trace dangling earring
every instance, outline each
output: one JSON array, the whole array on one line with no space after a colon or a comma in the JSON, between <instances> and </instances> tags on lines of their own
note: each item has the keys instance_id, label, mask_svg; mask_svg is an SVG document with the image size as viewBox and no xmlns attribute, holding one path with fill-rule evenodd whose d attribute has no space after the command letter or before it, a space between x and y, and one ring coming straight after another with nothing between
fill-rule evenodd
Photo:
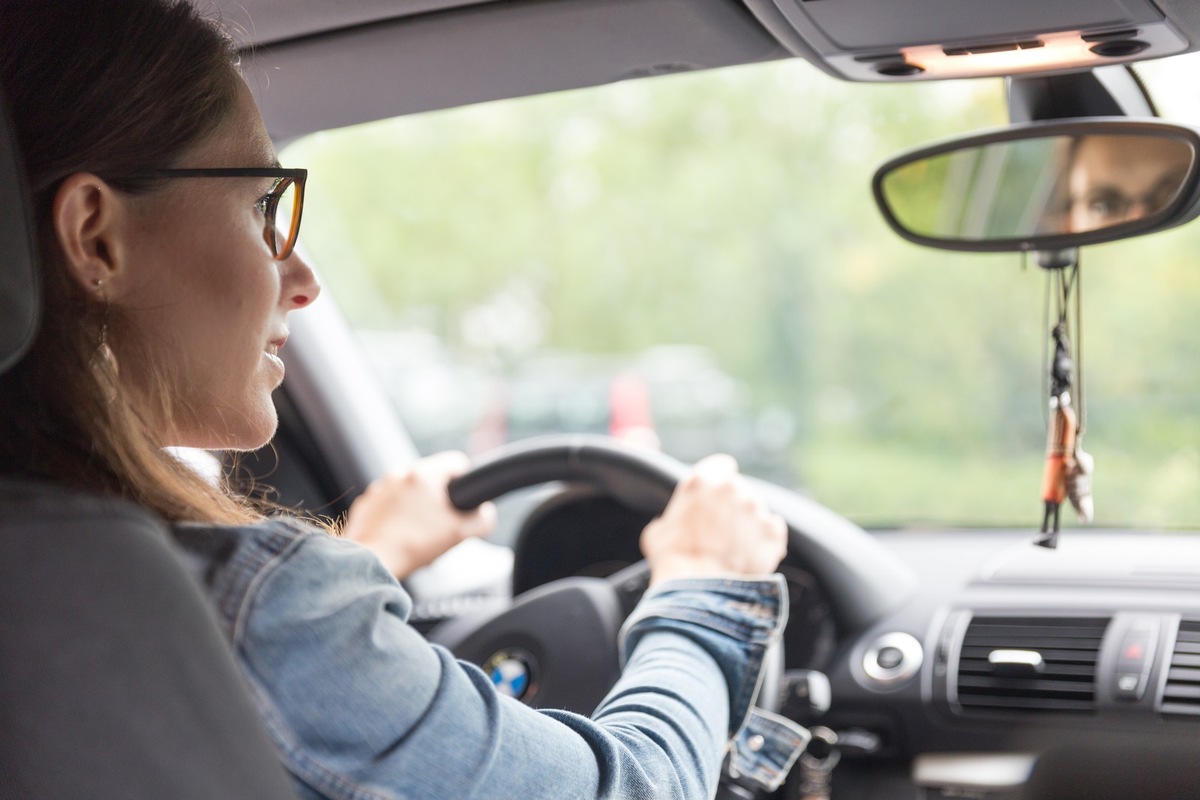
<instances>
[{"instance_id":1,"label":"dangling earring","mask_svg":"<svg viewBox=\"0 0 1200 800\"><path fill-rule=\"evenodd\" d=\"M103 312L98 340L94 358L104 363L111 371L113 382L112 390L115 394L115 380L119 371L117 361L108 341L108 327L109 305L103 291L104 279L94 279L92 283L97 295L103 304ZM109 397L110 402L113 397Z\"/></svg>"}]
</instances>

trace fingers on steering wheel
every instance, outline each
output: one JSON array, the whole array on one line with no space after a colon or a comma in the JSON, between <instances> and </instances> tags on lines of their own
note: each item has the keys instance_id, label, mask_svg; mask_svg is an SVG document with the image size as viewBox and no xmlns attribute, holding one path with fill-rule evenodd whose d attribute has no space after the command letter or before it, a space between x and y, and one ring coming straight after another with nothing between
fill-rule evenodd
<instances>
[{"instance_id":1,"label":"fingers on steering wheel","mask_svg":"<svg viewBox=\"0 0 1200 800\"><path fill-rule=\"evenodd\" d=\"M488 501L469 512L460 512L463 518L463 522L459 532L462 539L473 538L480 538L488 536L495 527L497 519L497 510L494 502Z\"/></svg>"},{"instance_id":2,"label":"fingers on steering wheel","mask_svg":"<svg viewBox=\"0 0 1200 800\"><path fill-rule=\"evenodd\" d=\"M738 465L736 460L728 454L718 453L706 457L697 462L693 469L693 473L705 477L717 479L726 477L738 473Z\"/></svg>"},{"instance_id":3,"label":"fingers on steering wheel","mask_svg":"<svg viewBox=\"0 0 1200 800\"><path fill-rule=\"evenodd\" d=\"M425 457L418 462L418 466L427 470L432 474L443 476L447 479L466 473L470 465L470 459L464 452L450 450L452 451L444 451Z\"/></svg>"}]
</instances>

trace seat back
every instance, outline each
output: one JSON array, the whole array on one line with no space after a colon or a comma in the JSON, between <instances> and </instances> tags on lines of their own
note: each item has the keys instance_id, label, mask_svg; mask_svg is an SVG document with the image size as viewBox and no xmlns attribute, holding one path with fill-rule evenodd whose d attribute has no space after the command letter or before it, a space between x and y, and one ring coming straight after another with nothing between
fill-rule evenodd
<instances>
[{"instance_id":1,"label":"seat back","mask_svg":"<svg viewBox=\"0 0 1200 800\"><path fill-rule=\"evenodd\" d=\"M25 353L32 341L37 328L40 288L28 202L11 127L8 120L4 102L0 97L0 373L4 372Z\"/></svg>"},{"instance_id":2,"label":"seat back","mask_svg":"<svg viewBox=\"0 0 1200 800\"><path fill-rule=\"evenodd\" d=\"M197 800L291 798L295 797L209 608L168 542L166 528L148 513L122 502L21 481L0 480L0 797L52 799L99 798Z\"/></svg>"},{"instance_id":3,"label":"seat back","mask_svg":"<svg viewBox=\"0 0 1200 800\"><path fill-rule=\"evenodd\" d=\"M165 525L153 515L124 502L3 475L0 479L0 798L162 800L296 799L208 603L172 548ZM37 328L39 301L37 259L15 145L0 97L0 376L26 352Z\"/></svg>"}]
</instances>

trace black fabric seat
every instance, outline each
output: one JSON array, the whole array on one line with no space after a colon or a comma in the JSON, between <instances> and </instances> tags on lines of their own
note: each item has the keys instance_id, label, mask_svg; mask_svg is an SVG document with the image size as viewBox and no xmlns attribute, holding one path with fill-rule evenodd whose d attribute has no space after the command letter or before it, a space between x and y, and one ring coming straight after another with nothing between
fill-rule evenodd
<instances>
[{"instance_id":1,"label":"black fabric seat","mask_svg":"<svg viewBox=\"0 0 1200 800\"><path fill-rule=\"evenodd\" d=\"M0 480L0 798L173 798L292 798L293 794L207 605L172 551L165 526L140 509L119 502L18 481Z\"/></svg>"},{"instance_id":2,"label":"black fabric seat","mask_svg":"<svg viewBox=\"0 0 1200 800\"><path fill-rule=\"evenodd\" d=\"M165 526L151 514L122 502L0 476L0 798L161 800L296 799L207 603L171 547ZM37 329L38 275L25 198L4 106L0 98L0 374L21 358Z\"/></svg>"}]
</instances>

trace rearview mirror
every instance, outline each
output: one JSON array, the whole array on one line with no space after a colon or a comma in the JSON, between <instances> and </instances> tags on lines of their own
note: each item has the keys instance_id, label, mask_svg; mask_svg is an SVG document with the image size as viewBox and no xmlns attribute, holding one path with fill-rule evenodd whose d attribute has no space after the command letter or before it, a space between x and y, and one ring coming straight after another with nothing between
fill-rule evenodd
<instances>
[{"instance_id":1,"label":"rearview mirror","mask_svg":"<svg viewBox=\"0 0 1200 800\"><path fill-rule=\"evenodd\" d=\"M1027 124L946 142L900 155L880 167L873 180L874 195L887 221L900 235L914 242L943 249L977 251L1058 250L1126 238L1168 228L1196 217L1199 135L1191 128L1159 122L1093 118Z\"/></svg>"}]
</instances>

